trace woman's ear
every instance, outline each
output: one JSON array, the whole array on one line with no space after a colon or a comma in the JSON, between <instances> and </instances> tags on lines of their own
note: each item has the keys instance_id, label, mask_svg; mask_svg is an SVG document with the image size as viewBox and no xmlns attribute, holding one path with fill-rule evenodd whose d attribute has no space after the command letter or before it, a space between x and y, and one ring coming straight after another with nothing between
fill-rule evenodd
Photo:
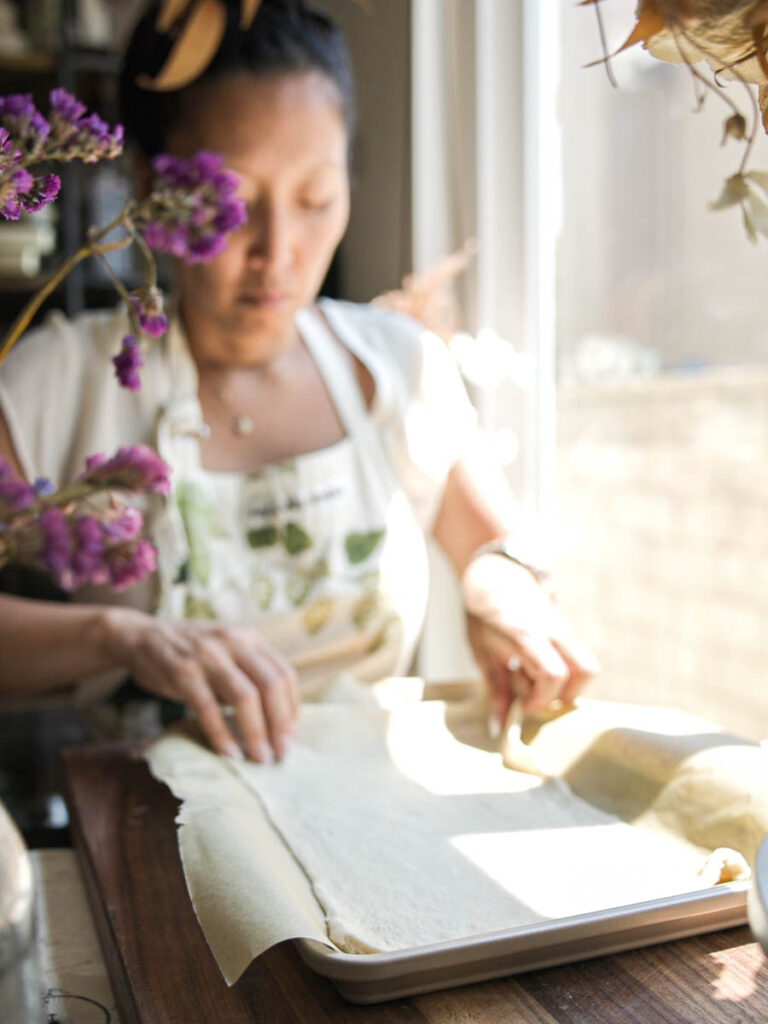
<instances>
[{"instance_id":1,"label":"woman's ear","mask_svg":"<svg viewBox=\"0 0 768 1024\"><path fill-rule=\"evenodd\" d=\"M150 191L151 175L149 161L140 153L134 152L131 157L131 174L136 197L140 201L146 198Z\"/></svg>"}]
</instances>

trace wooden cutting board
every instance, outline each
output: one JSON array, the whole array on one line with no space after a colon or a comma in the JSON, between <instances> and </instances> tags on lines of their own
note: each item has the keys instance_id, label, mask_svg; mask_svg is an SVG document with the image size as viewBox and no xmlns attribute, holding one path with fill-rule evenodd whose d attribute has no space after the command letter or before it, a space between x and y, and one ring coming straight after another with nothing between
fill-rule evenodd
<instances>
[{"instance_id":1,"label":"wooden cutting board","mask_svg":"<svg viewBox=\"0 0 768 1024\"><path fill-rule=\"evenodd\" d=\"M289 942L257 959L235 986L227 988L210 953L189 901L178 854L174 821L177 803L168 789L153 779L135 746L103 745L68 749L62 756L74 840L123 1024L455 1024L702 1024L730 1024L768 1021L768 961L745 927L586 962L370 1007L346 1004L327 981L316 976L303 965Z\"/></svg>"}]
</instances>

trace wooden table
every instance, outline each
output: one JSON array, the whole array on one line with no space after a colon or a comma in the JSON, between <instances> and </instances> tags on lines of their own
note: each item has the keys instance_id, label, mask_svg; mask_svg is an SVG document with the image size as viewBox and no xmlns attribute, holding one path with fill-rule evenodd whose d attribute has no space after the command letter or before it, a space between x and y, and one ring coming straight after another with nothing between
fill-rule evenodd
<instances>
[{"instance_id":1,"label":"wooden table","mask_svg":"<svg viewBox=\"0 0 768 1024\"><path fill-rule=\"evenodd\" d=\"M330 983L307 970L289 943L276 948L256 960L233 988L227 988L208 949L188 898L177 849L174 820L177 803L168 789L154 780L135 751L125 746L93 746L66 750L64 764L73 833L123 1024L410 1024L653 1024L764 1024L768 1021L768 961L745 927L499 980L368 1007L351 1005L340 997Z\"/></svg>"}]
</instances>

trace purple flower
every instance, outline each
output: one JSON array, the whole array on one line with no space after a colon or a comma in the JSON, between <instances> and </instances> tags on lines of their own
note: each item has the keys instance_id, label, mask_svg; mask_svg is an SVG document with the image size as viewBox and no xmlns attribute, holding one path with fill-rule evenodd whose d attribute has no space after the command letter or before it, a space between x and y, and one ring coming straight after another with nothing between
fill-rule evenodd
<instances>
[{"instance_id":1,"label":"purple flower","mask_svg":"<svg viewBox=\"0 0 768 1024\"><path fill-rule=\"evenodd\" d=\"M104 488L138 492L142 491L167 495L170 491L169 467L160 457L155 450L146 445L140 444L122 447L112 458L106 459L102 456L91 456L86 462L86 471L78 478L78 482L97 484Z\"/></svg>"},{"instance_id":2,"label":"purple flower","mask_svg":"<svg viewBox=\"0 0 768 1024\"><path fill-rule=\"evenodd\" d=\"M143 523L143 518L139 509L128 507L121 510L118 517L104 525L106 534L112 542L121 542L134 539L140 533Z\"/></svg>"},{"instance_id":3,"label":"purple flower","mask_svg":"<svg viewBox=\"0 0 768 1024\"><path fill-rule=\"evenodd\" d=\"M0 121L10 134L15 144L20 147L26 160L43 159L43 154L50 132L50 125L34 105L31 94L11 94L0 98Z\"/></svg>"},{"instance_id":4,"label":"purple flower","mask_svg":"<svg viewBox=\"0 0 768 1024\"><path fill-rule=\"evenodd\" d=\"M49 95L51 120L58 119L74 124L86 113L86 107L75 97L62 88L52 89Z\"/></svg>"},{"instance_id":5,"label":"purple flower","mask_svg":"<svg viewBox=\"0 0 768 1024\"><path fill-rule=\"evenodd\" d=\"M30 213L39 210L55 199L60 189L60 179L55 173L35 178L25 167L17 167L5 174L0 182L0 217L7 220L17 220L22 213L26 212Z\"/></svg>"},{"instance_id":6,"label":"purple flower","mask_svg":"<svg viewBox=\"0 0 768 1024\"><path fill-rule=\"evenodd\" d=\"M26 482L18 478L0 481L0 501L14 510L19 510L28 508L33 504L34 498L34 491Z\"/></svg>"},{"instance_id":7,"label":"purple flower","mask_svg":"<svg viewBox=\"0 0 768 1024\"><path fill-rule=\"evenodd\" d=\"M162 336L168 329L168 320L164 312L162 293L155 287L147 287L139 290L131 295L131 302L137 316L142 333L155 338Z\"/></svg>"},{"instance_id":8,"label":"purple flower","mask_svg":"<svg viewBox=\"0 0 768 1024\"><path fill-rule=\"evenodd\" d=\"M107 581L107 575L102 564L105 548L104 533L101 522L94 516L85 515L78 518L74 524L75 549L71 561L73 587L79 586L86 582L98 583Z\"/></svg>"},{"instance_id":9,"label":"purple flower","mask_svg":"<svg viewBox=\"0 0 768 1024\"><path fill-rule=\"evenodd\" d=\"M104 158L111 159L119 155L122 150L124 135L122 125L118 124L112 133L106 123L97 114L92 114L78 122L76 134L70 144L77 149L77 154L87 163L97 162Z\"/></svg>"},{"instance_id":10,"label":"purple flower","mask_svg":"<svg viewBox=\"0 0 768 1024\"><path fill-rule=\"evenodd\" d=\"M56 199L60 190L61 182L57 174L48 174L35 178L31 188L21 197L25 210L30 213L38 211Z\"/></svg>"},{"instance_id":11,"label":"purple flower","mask_svg":"<svg viewBox=\"0 0 768 1024\"><path fill-rule=\"evenodd\" d=\"M21 214L25 212L24 197L34 185L34 177L26 168L18 166L14 169L0 181L0 217L6 220L18 220Z\"/></svg>"},{"instance_id":12,"label":"purple flower","mask_svg":"<svg viewBox=\"0 0 768 1024\"><path fill-rule=\"evenodd\" d=\"M45 567L66 587L71 578L72 538L67 519L60 508L52 506L45 509L38 518L37 522L41 530L43 541L42 559Z\"/></svg>"},{"instance_id":13,"label":"purple flower","mask_svg":"<svg viewBox=\"0 0 768 1024\"><path fill-rule=\"evenodd\" d=\"M13 140L6 129L0 126L0 174L5 174L20 163L21 153L14 148Z\"/></svg>"},{"instance_id":14,"label":"purple flower","mask_svg":"<svg viewBox=\"0 0 768 1024\"><path fill-rule=\"evenodd\" d=\"M143 578L157 567L157 554L151 543L138 535L142 525L141 513L134 509L128 508L102 513L102 519L97 515L83 515L69 519L58 506L50 506L43 511L31 528L39 534L38 555L32 560L51 573L65 590L72 590L87 584L110 584L116 589L122 589Z\"/></svg>"},{"instance_id":15,"label":"purple flower","mask_svg":"<svg viewBox=\"0 0 768 1024\"><path fill-rule=\"evenodd\" d=\"M141 386L138 370L143 364L139 343L134 335L128 335L123 338L122 347L120 353L112 359L116 374L121 386L133 391L139 391Z\"/></svg>"},{"instance_id":16,"label":"purple flower","mask_svg":"<svg viewBox=\"0 0 768 1024\"><path fill-rule=\"evenodd\" d=\"M157 552L151 543L144 537L137 540L116 545L108 549L106 561L110 584L117 590L121 590L142 579L155 570L157 565Z\"/></svg>"},{"instance_id":17,"label":"purple flower","mask_svg":"<svg viewBox=\"0 0 768 1024\"><path fill-rule=\"evenodd\" d=\"M112 159L122 152L124 137L123 126L118 124L113 131L96 113L86 116L86 107L76 98L63 89L59 88L50 92L50 136L45 154L48 159L67 161L79 158L88 163L93 163L103 159Z\"/></svg>"},{"instance_id":18,"label":"purple flower","mask_svg":"<svg viewBox=\"0 0 768 1024\"><path fill-rule=\"evenodd\" d=\"M98 469L107 462L107 456L102 453L95 453L85 458L85 473L82 475L86 475L91 471Z\"/></svg>"},{"instance_id":19,"label":"purple flower","mask_svg":"<svg viewBox=\"0 0 768 1024\"><path fill-rule=\"evenodd\" d=\"M203 150L188 160L161 153L152 160L153 181L151 194L138 210L135 218L149 246L190 263L207 262L222 251L226 243L226 234L241 225L245 219L245 205L235 194L238 187L238 177L224 169L221 155Z\"/></svg>"},{"instance_id":20,"label":"purple flower","mask_svg":"<svg viewBox=\"0 0 768 1024\"><path fill-rule=\"evenodd\" d=\"M28 508L34 503L35 491L21 478L17 474L13 466L6 460L0 457L0 508L4 507L3 512L10 513Z\"/></svg>"},{"instance_id":21,"label":"purple flower","mask_svg":"<svg viewBox=\"0 0 768 1024\"><path fill-rule=\"evenodd\" d=\"M46 478L40 477L33 482L32 488L36 497L46 497L52 494L54 489L51 481Z\"/></svg>"}]
</instances>

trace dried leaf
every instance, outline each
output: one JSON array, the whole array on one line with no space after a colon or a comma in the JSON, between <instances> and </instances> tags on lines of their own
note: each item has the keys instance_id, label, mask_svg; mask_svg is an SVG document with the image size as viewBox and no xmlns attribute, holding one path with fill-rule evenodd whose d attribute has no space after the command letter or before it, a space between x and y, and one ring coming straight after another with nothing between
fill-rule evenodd
<instances>
[{"instance_id":1,"label":"dried leaf","mask_svg":"<svg viewBox=\"0 0 768 1024\"><path fill-rule=\"evenodd\" d=\"M750 28L754 28L759 25L768 23L768 0L760 0L745 14L744 19L745 24Z\"/></svg>"},{"instance_id":2,"label":"dried leaf","mask_svg":"<svg viewBox=\"0 0 768 1024\"><path fill-rule=\"evenodd\" d=\"M750 171L744 176L754 182L768 195L768 172L760 171Z\"/></svg>"},{"instance_id":3,"label":"dried leaf","mask_svg":"<svg viewBox=\"0 0 768 1024\"><path fill-rule=\"evenodd\" d=\"M742 206L742 214L744 226L749 239L753 243L757 243L758 240L756 231L754 225L751 220L746 206Z\"/></svg>"},{"instance_id":4,"label":"dried leaf","mask_svg":"<svg viewBox=\"0 0 768 1024\"><path fill-rule=\"evenodd\" d=\"M198 0L185 23L164 65L154 79L144 75L138 77L137 84L143 88L159 91L168 91L181 88L193 81L207 66L217 51L225 30L227 17L226 7L222 0Z\"/></svg>"},{"instance_id":5,"label":"dried leaf","mask_svg":"<svg viewBox=\"0 0 768 1024\"><path fill-rule=\"evenodd\" d=\"M709 204L709 208L713 210L718 210L725 209L743 202L749 197L750 191L749 187L743 175L739 173L737 173L727 179L722 192L718 199Z\"/></svg>"},{"instance_id":6,"label":"dried leaf","mask_svg":"<svg viewBox=\"0 0 768 1024\"><path fill-rule=\"evenodd\" d=\"M456 313L451 286L453 279L465 269L477 251L477 240L470 239L457 251L425 270L408 275L403 281L400 289L381 294L373 299L373 305L404 313L422 322L432 331L440 336L447 342L456 330Z\"/></svg>"},{"instance_id":7,"label":"dried leaf","mask_svg":"<svg viewBox=\"0 0 768 1024\"><path fill-rule=\"evenodd\" d=\"M239 24L240 29L244 31L249 29L261 4L261 0L241 0L241 8Z\"/></svg>"},{"instance_id":8,"label":"dried leaf","mask_svg":"<svg viewBox=\"0 0 768 1024\"><path fill-rule=\"evenodd\" d=\"M765 22L754 27L752 31L752 37L755 47L756 56L760 67L764 75L768 78L768 59L766 56L764 41L766 27Z\"/></svg>"},{"instance_id":9,"label":"dried leaf","mask_svg":"<svg viewBox=\"0 0 768 1024\"><path fill-rule=\"evenodd\" d=\"M749 219L754 230L765 237L768 237L768 204L750 189L747 200L745 205L747 209Z\"/></svg>"},{"instance_id":10,"label":"dried leaf","mask_svg":"<svg viewBox=\"0 0 768 1024\"><path fill-rule=\"evenodd\" d=\"M732 137L740 141L746 140L747 134L747 122L743 115L736 113L727 118L724 124L724 130L721 145L724 145L728 138Z\"/></svg>"},{"instance_id":11,"label":"dried leaf","mask_svg":"<svg viewBox=\"0 0 768 1024\"><path fill-rule=\"evenodd\" d=\"M189 6L190 0L163 0L159 10L155 24L156 31L165 35Z\"/></svg>"},{"instance_id":12,"label":"dried leaf","mask_svg":"<svg viewBox=\"0 0 768 1024\"><path fill-rule=\"evenodd\" d=\"M637 22L633 30L616 53L620 53L634 45L640 42L646 43L651 37L667 28L664 15L658 12L654 2L647 4L639 13Z\"/></svg>"}]
</instances>

